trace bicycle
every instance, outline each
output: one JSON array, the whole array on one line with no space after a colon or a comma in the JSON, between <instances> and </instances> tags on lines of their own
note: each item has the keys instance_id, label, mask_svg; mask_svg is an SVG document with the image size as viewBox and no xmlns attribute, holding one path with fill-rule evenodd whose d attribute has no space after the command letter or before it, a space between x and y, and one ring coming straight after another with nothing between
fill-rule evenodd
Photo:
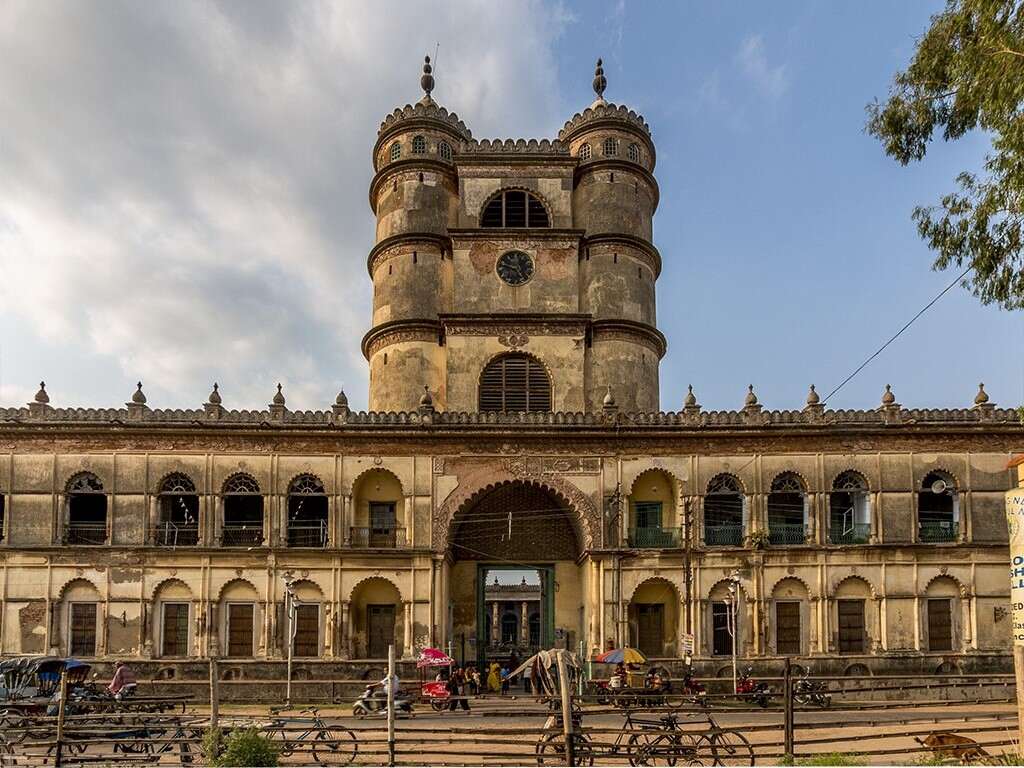
<instances>
[{"instance_id":1,"label":"bicycle","mask_svg":"<svg viewBox=\"0 0 1024 768\"><path fill-rule=\"evenodd\" d=\"M277 740L281 742L281 757L289 757L297 749L308 743L311 748L313 760L319 765L328 766L342 766L350 764L355 760L358 750L358 743L355 735L351 730L339 725L330 726L320 717L318 708L310 707L300 711L298 717L276 717L261 728L272 739L279 733ZM291 708L289 706L270 707L270 715L277 715ZM312 723L301 715L308 715L312 716ZM306 728L297 736L293 735L302 728ZM288 728L288 726L299 724L299 728Z\"/></svg>"}]
</instances>

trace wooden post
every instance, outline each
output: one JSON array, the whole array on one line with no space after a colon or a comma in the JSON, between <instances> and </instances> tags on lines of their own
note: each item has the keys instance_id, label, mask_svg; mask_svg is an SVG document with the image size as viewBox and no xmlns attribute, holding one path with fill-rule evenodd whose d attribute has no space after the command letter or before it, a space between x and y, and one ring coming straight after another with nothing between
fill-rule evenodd
<instances>
[{"instance_id":1,"label":"wooden post","mask_svg":"<svg viewBox=\"0 0 1024 768\"><path fill-rule=\"evenodd\" d=\"M573 734L573 724L571 700L571 691L569 685L568 673L565 655L567 651L563 650L555 650L556 654L562 713L566 765L575 766Z\"/></svg>"},{"instance_id":2,"label":"wooden post","mask_svg":"<svg viewBox=\"0 0 1024 768\"><path fill-rule=\"evenodd\" d=\"M219 728L219 678L216 658L211 657L209 661L209 679L210 701L210 725L211 729Z\"/></svg>"},{"instance_id":3,"label":"wooden post","mask_svg":"<svg viewBox=\"0 0 1024 768\"><path fill-rule=\"evenodd\" d=\"M794 715L791 659L786 656L784 664L783 695L784 715L783 721L784 733L784 753L792 757L795 753L794 742Z\"/></svg>"},{"instance_id":4,"label":"wooden post","mask_svg":"<svg viewBox=\"0 0 1024 768\"><path fill-rule=\"evenodd\" d=\"M394 682L395 670L395 649L393 644L389 644L388 657L387 688L386 692L387 698L387 719L389 766L395 766L395 690Z\"/></svg>"},{"instance_id":5,"label":"wooden post","mask_svg":"<svg viewBox=\"0 0 1024 768\"><path fill-rule=\"evenodd\" d=\"M66 671L62 670L60 679L59 692L60 699L59 703L57 727L54 765L58 768L62 765L63 740L64 736L65 716L67 701L67 684Z\"/></svg>"}]
</instances>

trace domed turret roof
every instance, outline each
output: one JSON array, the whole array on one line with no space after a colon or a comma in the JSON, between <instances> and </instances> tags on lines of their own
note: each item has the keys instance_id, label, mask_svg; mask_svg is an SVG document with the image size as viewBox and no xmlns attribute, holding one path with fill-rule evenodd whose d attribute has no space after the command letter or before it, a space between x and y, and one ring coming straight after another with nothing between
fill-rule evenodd
<instances>
[{"instance_id":1,"label":"domed turret roof","mask_svg":"<svg viewBox=\"0 0 1024 768\"><path fill-rule=\"evenodd\" d=\"M378 142L384 136L392 132L404 123L414 121L429 121L437 123L443 128L448 130L466 140L470 140L473 135L457 114L449 111L435 102L431 95L435 82L429 56L426 55L421 77L420 84L424 91L424 96L415 104L397 108L382 121L378 133Z\"/></svg>"},{"instance_id":2,"label":"domed turret roof","mask_svg":"<svg viewBox=\"0 0 1024 768\"><path fill-rule=\"evenodd\" d=\"M607 79L604 74L602 59L598 59L596 64L593 88L597 97L591 105L567 121L558 135L558 139L567 142L575 134L587 127L592 123L613 121L621 123L626 127L638 130L650 140L650 129L643 116L624 106L614 104L606 101L603 94L607 86Z\"/></svg>"}]
</instances>

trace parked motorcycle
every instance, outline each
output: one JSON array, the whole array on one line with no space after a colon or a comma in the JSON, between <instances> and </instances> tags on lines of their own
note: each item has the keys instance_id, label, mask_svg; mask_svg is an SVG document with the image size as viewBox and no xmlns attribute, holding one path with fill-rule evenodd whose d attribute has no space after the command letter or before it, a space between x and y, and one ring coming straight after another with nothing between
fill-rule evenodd
<instances>
[{"instance_id":1,"label":"parked motorcycle","mask_svg":"<svg viewBox=\"0 0 1024 768\"><path fill-rule=\"evenodd\" d=\"M383 690L375 685L368 685L362 695L354 702L352 711L354 716L361 719L372 714L385 712L387 708L387 697ZM406 691L397 691L394 698L395 709L396 713L402 712L411 714L413 709L413 699Z\"/></svg>"},{"instance_id":2,"label":"parked motorcycle","mask_svg":"<svg viewBox=\"0 0 1024 768\"><path fill-rule=\"evenodd\" d=\"M705 706L708 704L706 688L704 684L696 680L693 675L692 668L687 665L682 681L681 689L683 694L692 698L695 702Z\"/></svg>"},{"instance_id":3,"label":"parked motorcycle","mask_svg":"<svg viewBox=\"0 0 1024 768\"><path fill-rule=\"evenodd\" d=\"M802 705L812 704L824 709L830 706L831 700L831 695L827 690L827 683L823 681L812 681L808 678L809 670L805 670L802 676L793 685L793 696L795 703Z\"/></svg>"},{"instance_id":4,"label":"parked motorcycle","mask_svg":"<svg viewBox=\"0 0 1024 768\"><path fill-rule=\"evenodd\" d=\"M736 686L736 696L742 701L750 703L755 703L763 708L767 708L771 695L770 687L765 683L756 681L752 676L752 667L747 667L741 674Z\"/></svg>"}]
</instances>

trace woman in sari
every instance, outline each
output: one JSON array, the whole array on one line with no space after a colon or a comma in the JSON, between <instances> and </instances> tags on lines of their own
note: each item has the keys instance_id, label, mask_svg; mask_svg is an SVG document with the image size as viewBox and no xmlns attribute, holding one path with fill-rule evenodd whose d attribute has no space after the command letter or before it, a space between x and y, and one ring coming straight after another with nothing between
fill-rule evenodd
<instances>
[{"instance_id":1,"label":"woman in sari","mask_svg":"<svg viewBox=\"0 0 1024 768\"><path fill-rule=\"evenodd\" d=\"M487 680L488 690L495 693L500 693L501 689L500 666L499 664L492 662L490 666Z\"/></svg>"}]
</instances>

